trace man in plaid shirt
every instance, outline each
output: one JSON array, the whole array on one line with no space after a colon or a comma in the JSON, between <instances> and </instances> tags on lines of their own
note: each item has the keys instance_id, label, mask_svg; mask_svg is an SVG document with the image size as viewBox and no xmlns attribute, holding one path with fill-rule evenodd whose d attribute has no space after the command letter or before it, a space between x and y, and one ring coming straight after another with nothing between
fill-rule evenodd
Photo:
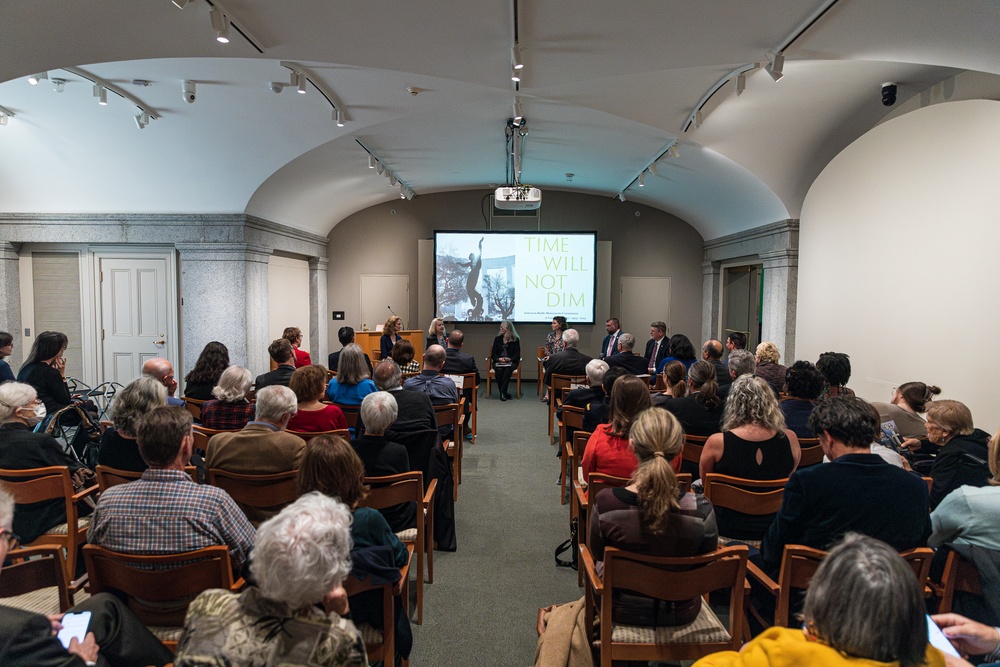
<instances>
[{"instance_id":1,"label":"man in plaid shirt","mask_svg":"<svg viewBox=\"0 0 1000 667\"><path fill-rule=\"evenodd\" d=\"M110 488L101 495L89 529L88 541L114 551L144 555L173 554L218 545L228 545L233 569L238 575L245 565L255 537L255 529L227 492L215 487L196 484L184 471L193 451L192 418L186 409L173 406L157 406L140 421L137 434L140 453L149 466L139 480Z\"/></svg>"}]
</instances>

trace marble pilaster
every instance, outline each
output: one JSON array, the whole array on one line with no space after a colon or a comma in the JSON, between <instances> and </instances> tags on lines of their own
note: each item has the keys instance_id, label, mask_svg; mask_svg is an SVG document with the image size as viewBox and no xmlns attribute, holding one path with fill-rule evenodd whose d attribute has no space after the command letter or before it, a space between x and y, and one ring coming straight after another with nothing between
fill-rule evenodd
<instances>
[{"instance_id":1,"label":"marble pilaster","mask_svg":"<svg viewBox=\"0 0 1000 667\"><path fill-rule=\"evenodd\" d=\"M703 296L701 341L706 341L717 336L720 329L720 304L721 274L720 263L706 260L702 263L703 273Z\"/></svg>"},{"instance_id":2,"label":"marble pilaster","mask_svg":"<svg viewBox=\"0 0 1000 667\"><path fill-rule=\"evenodd\" d=\"M19 367L25 353L22 343L23 339L23 331L21 327L20 286L19 259L18 254L19 244L14 244L7 242L0 242L0 329L11 333L14 339L13 355L7 360L15 370Z\"/></svg>"},{"instance_id":3,"label":"marble pilaster","mask_svg":"<svg viewBox=\"0 0 1000 667\"><path fill-rule=\"evenodd\" d=\"M326 257L312 257L308 260L309 270L309 337L311 345L311 355L313 362L325 365L328 357L328 350L329 326L331 314L328 310L328 277L327 272L329 261Z\"/></svg>"},{"instance_id":4,"label":"marble pilaster","mask_svg":"<svg viewBox=\"0 0 1000 667\"><path fill-rule=\"evenodd\" d=\"M796 301L797 295L797 278L798 252L797 248L767 252L760 255L764 271L763 276L762 339L774 342L781 351L783 360L789 365L794 359Z\"/></svg>"}]
</instances>

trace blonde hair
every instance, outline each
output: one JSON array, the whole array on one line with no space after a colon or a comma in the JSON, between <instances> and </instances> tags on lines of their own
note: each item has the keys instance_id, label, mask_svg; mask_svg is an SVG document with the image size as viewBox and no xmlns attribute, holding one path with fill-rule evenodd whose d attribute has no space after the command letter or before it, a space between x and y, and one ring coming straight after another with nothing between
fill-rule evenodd
<instances>
[{"instance_id":1,"label":"blonde hair","mask_svg":"<svg viewBox=\"0 0 1000 667\"><path fill-rule=\"evenodd\" d=\"M679 361L675 360L667 363L662 372L663 377L672 397L677 398L685 396L687 388L686 379L687 370L684 364Z\"/></svg>"},{"instance_id":2,"label":"blonde hair","mask_svg":"<svg viewBox=\"0 0 1000 667\"><path fill-rule=\"evenodd\" d=\"M383 326L383 334L392 336L402 329L402 319L395 315L391 315L385 322ZM397 321L400 324L397 326Z\"/></svg>"},{"instance_id":3,"label":"blonde hair","mask_svg":"<svg viewBox=\"0 0 1000 667\"><path fill-rule=\"evenodd\" d=\"M756 359L757 363L778 363L780 359L780 352L777 346L773 342L765 341L759 344L756 349Z\"/></svg>"},{"instance_id":4,"label":"blonde hair","mask_svg":"<svg viewBox=\"0 0 1000 667\"><path fill-rule=\"evenodd\" d=\"M727 397L721 431L730 431L744 425L755 424L777 432L784 431L786 424L784 415L779 406L773 391L763 379L750 375L741 375L733 383Z\"/></svg>"},{"instance_id":5,"label":"blonde hair","mask_svg":"<svg viewBox=\"0 0 1000 667\"><path fill-rule=\"evenodd\" d=\"M431 322L429 327L427 331L428 336L431 337L437 338L437 323L444 323L442 318L435 317ZM445 332L446 337L448 332Z\"/></svg>"},{"instance_id":6,"label":"blonde hair","mask_svg":"<svg viewBox=\"0 0 1000 667\"><path fill-rule=\"evenodd\" d=\"M948 433L951 437L971 434L975 428L970 409L961 402L953 400L932 401L927 408L927 419L935 423Z\"/></svg>"},{"instance_id":7,"label":"blonde hair","mask_svg":"<svg viewBox=\"0 0 1000 667\"><path fill-rule=\"evenodd\" d=\"M639 463L630 481L636 485L639 502L640 522L654 533L662 535L670 510L679 508L677 478L670 462L680 453L683 446L683 429L674 414L656 407L644 410L636 418L631 428L629 444Z\"/></svg>"},{"instance_id":8,"label":"blonde hair","mask_svg":"<svg viewBox=\"0 0 1000 667\"><path fill-rule=\"evenodd\" d=\"M504 337L503 339L505 343L509 343L519 339L519 337L512 321L508 320L503 320L501 324L505 331Z\"/></svg>"}]
</instances>

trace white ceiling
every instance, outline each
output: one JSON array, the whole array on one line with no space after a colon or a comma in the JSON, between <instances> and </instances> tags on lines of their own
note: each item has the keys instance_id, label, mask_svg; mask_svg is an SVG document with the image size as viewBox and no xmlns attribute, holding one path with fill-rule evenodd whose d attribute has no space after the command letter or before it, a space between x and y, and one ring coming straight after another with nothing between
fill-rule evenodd
<instances>
[{"instance_id":1,"label":"white ceiling","mask_svg":"<svg viewBox=\"0 0 1000 667\"><path fill-rule=\"evenodd\" d=\"M346 216L399 194L371 169L357 139L373 150L417 194L490 187L506 182L504 127L516 92L509 77L514 0L437 0L433 3L223 0L233 19L261 42L262 55L236 34L227 46L214 41L206 0L193 0L181 11L168 0L35 0L4 4L0 33L0 105L16 114L0 131L0 212L149 213L247 213L323 235ZM702 128L681 132L694 107L719 79L746 63L761 62L823 4L820 0L723 0L701 3L678 0L581 1L519 0L519 41L525 65L520 95L529 130L524 146L522 181L549 190L566 190L614 197L677 138L681 157L665 157L641 189L633 183L625 198L679 215L708 239L798 215L807 190L829 159L887 115L878 89L885 80L899 82L899 104L964 69L1000 75L1000 49L996 48L1000 3L990 0L945 3L938 0L840 0L786 51L785 78L776 84L762 69L750 74L742 97L728 83L707 103ZM301 63L330 91L346 112L346 127L335 126L329 105L314 87L305 95L269 92L267 82L289 80L282 59ZM135 128L135 106L111 94L108 107L98 107L88 82L59 68L77 67L121 86L162 117L143 130ZM68 81L59 95L49 81L30 87L26 75L43 71ZM183 79L197 81L196 104L181 101ZM150 87L132 86L132 79L149 79Z\"/></svg>"}]
</instances>

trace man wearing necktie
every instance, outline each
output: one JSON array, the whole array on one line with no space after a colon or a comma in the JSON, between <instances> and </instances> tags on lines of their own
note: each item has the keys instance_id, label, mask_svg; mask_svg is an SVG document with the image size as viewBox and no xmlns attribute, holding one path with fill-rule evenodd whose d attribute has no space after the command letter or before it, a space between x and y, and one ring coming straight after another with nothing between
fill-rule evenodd
<instances>
[{"instance_id":1,"label":"man wearing necktie","mask_svg":"<svg viewBox=\"0 0 1000 667\"><path fill-rule=\"evenodd\" d=\"M606 322L607 335L603 339L601 351L599 357L601 360L618 353L618 341L621 334L620 325L618 318L611 317Z\"/></svg>"}]
</instances>

